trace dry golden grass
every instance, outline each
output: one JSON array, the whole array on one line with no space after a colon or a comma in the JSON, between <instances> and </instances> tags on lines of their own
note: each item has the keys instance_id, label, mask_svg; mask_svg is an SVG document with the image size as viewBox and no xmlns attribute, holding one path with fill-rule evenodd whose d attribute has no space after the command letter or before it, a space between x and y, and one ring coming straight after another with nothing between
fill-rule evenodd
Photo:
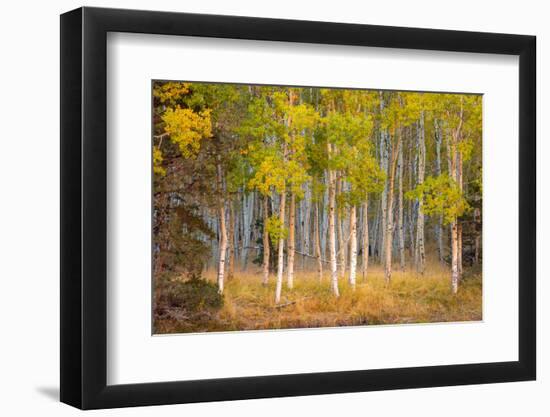
<instances>
[{"instance_id":1,"label":"dry golden grass","mask_svg":"<svg viewBox=\"0 0 550 417\"><path fill-rule=\"evenodd\" d=\"M158 333L221 331L302 328L387 324L473 321L482 320L482 288L481 271L467 270L456 297L450 293L450 270L436 262L428 266L424 275L419 275L412 271L394 271L391 284L386 287L381 266L371 266L365 282L358 273L358 284L354 292L345 278L340 280L340 298L335 298L330 291L329 278L327 272L320 283L316 272L296 271L294 288L290 291L285 284L280 307L274 304L275 276L270 276L269 286L262 286L260 269L236 273L234 278L226 282L223 307L219 311L207 312L190 320L159 319L155 324ZM215 281L215 271L207 271L203 277L211 281Z\"/></svg>"}]
</instances>

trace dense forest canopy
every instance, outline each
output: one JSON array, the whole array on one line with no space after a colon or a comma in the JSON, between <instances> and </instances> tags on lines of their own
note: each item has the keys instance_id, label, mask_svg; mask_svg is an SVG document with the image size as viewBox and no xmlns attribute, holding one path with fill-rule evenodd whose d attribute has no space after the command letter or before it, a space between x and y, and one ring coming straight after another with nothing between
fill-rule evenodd
<instances>
[{"instance_id":1,"label":"dense forest canopy","mask_svg":"<svg viewBox=\"0 0 550 417\"><path fill-rule=\"evenodd\" d=\"M482 99L481 95L199 83L160 81L153 83L154 255L155 280L169 272L190 280L201 280L206 270L215 270L217 291L223 295L225 284L241 271L257 270L257 285L273 286L272 298L277 306L284 291L292 291L298 271L314 270L320 284L329 287L333 297L339 297L343 281L353 290L369 278L369 262L382 265L385 285L391 286L393 269L412 268L420 280L431 261L447 266L449 293L457 294L465 268L481 262L482 150Z\"/></svg>"}]
</instances>

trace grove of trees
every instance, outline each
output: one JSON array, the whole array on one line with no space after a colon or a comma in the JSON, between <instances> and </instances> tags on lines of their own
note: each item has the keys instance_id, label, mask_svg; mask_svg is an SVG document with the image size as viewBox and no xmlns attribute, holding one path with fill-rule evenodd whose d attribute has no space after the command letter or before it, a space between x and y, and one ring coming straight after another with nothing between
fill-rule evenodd
<instances>
[{"instance_id":1,"label":"grove of trees","mask_svg":"<svg viewBox=\"0 0 550 417\"><path fill-rule=\"evenodd\" d=\"M255 271L258 286L274 283L273 301L279 305L283 293L292 290L302 271L316 271L320 286L328 286L334 297L339 297L343 279L353 288L369 280L369 264L382 264L386 286L391 286L393 270L413 269L420 280L432 261L447 265L449 291L456 294L460 289L464 268L481 263L482 167L482 96L476 95L389 91L197 83L161 81L153 83L153 168L154 174L153 249L155 278L168 271L175 271L190 279L200 279L206 269L215 269L217 290L222 295L226 283L243 271Z\"/></svg>"}]
</instances>

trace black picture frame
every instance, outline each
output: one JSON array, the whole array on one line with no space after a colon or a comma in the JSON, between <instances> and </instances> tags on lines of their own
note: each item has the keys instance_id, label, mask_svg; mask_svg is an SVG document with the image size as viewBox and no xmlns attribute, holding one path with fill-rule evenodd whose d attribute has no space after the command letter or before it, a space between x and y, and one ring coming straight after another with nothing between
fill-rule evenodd
<instances>
[{"instance_id":1,"label":"black picture frame","mask_svg":"<svg viewBox=\"0 0 550 417\"><path fill-rule=\"evenodd\" d=\"M82 409L90 409L336 393L534 380L536 376L536 132L536 38L531 36L273 19L95 8L85 7L63 14L61 18L61 356L61 401ZM121 32L329 44L516 55L519 59L519 361L505 362L265 376L107 386L107 179L106 42L108 32Z\"/></svg>"}]
</instances>

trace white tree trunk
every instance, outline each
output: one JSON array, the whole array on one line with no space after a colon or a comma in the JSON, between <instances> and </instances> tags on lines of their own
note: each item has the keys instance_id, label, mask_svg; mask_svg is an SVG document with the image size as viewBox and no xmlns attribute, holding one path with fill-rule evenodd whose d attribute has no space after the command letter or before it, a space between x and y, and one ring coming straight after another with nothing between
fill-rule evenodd
<instances>
[{"instance_id":1,"label":"white tree trunk","mask_svg":"<svg viewBox=\"0 0 550 417\"><path fill-rule=\"evenodd\" d=\"M295 245L295 215L296 209L295 200L295 196L294 192L291 192L289 212L289 224L288 249L287 260L288 264L287 271L287 285L289 289L293 289L294 275L294 267Z\"/></svg>"},{"instance_id":2,"label":"white tree trunk","mask_svg":"<svg viewBox=\"0 0 550 417\"><path fill-rule=\"evenodd\" d=\"M368 266L369 256L369 236L368 213L368 202L363 202L363 219L362 242L362 278L364 282L367 277Z\"/></svg>"},{"instance_id":3,"label":"white tree trunk","mask_svg":"<svg viewBox=\"0 0 550 417\"><path fill-rule=\"evenodd\" d=\"M338 231L338 256L340 272L340 276L342 279L345 277L346 269L346 248L343 227L345 216L345 210L342 206L338 211L337 225ZM343 192L343 181L338 179L337 184L337 195Z\"/></svg>"},{"instance_id":4,"label":"white tree trunk","mask_svg":"<svg viewBox=\"0 0 550 417\"><path fill-rule=\"evenodd\" d=\"M305 191L305 197L301 203L302 210L303 216L299 226L299 231L301 227L301 233L302 238L301 243L302 243L300 248L303 253L309 255L311 251L311 229L310 225L311 221L311 188L307 183ZM302 255L302 269L305 269L306 265L306 257Z\"/></svg>"},{"instance_id":5,"label":"white tree trunk","mask_svg":"<svg viewBox=\"0 0 550 417\"><path fill-rule=\"evenodd\" d=\"M379 255L381 260L384 259L385 252L386 246L385 241L386 237L387 223L388 213L387 215L388 189L388 174L386 177L384 188L381 197L381 224L380 224L382 233L379 233L380 237L379 246ZM384 131L381 134L381 167L383 171L387 174L389 170L387 146Z\"/></svg>"},{"instance_id":6,"label":"white tree trunk","mask_svg":"<svg viewBox=\"0 0 550 417\"><path fill-rule=\"evenodd\" d=\"M228 246L229 250L228 261L228 268L227 279L230 280L234 277L235 265L235 248L234 244L235 226L234 228L235 222L235 213L233 201L229 201L229 223Z\"/></svg>"},{"instance_id":7,"label":"white tree trunk","mask_svg":"<svg viewBox=\"0 0 550 417\"><path fill-rule=\"evenodd\" d=\"M409 254L412 259L415 255L416 251L415 247L414 230L414 208L415 202L412 200L410 200L408 205L407 216L408 222L408 226L407 230L409 238ZM408 163L408 189L411 190L413 189L415 184L413 183L415 170L413 164L413 149L414 145L412 140L410 140Z\"/></svg>"},{"instance_id":8,"label":"white tree trunk","mask_svg":"<svg viewBox=\"0 0 550 417\"><path fill-rule=\"evenodd\" d=\"M385 281L387 286L391 282L392 270L393 223L393 211L394 189L396 169L397 159L398 154L401 144L401 132L399 132L397 142L392 148L392 159L390 167L390 176L388 184L387 214L386 225L385 250L384 249L385 269Z\"/></svg>"},{"instance_id":9,"label":"white tree trunk","mask_svg":"<svg viewBox=\"0 0 550 417\"><path fill-rule=\"evenodd\" d=\"M458 242L457 241L458 247L458 268L459 280L463 279L462 278L463 270L463 265L462 254L463 250L462 237L462 223L458 222L457 238ZM460 191L463 192L463 167L462 154L459 150L457 153L457 180L459 187Z\"/></svg>"},{"instance_id":10,"label":"white tree trunk","mask_svg":"<svg viewBox=\"0 0 550 417\"><path fill-rule=\"evenodd\" d=\"M460 277L459 252L461 249L459 246L459 227L458 220L456 217L451 224L451 289L453 294L457 294ZM458 144L461 133L461 129L463 120L463 110L461 105L461 108L458 127L453 130L451 140L453 142L447 141L448 160L450 175L453 180L461 186L459 176L460 174L457 168L459 165L459 159Z\"/></svg>"},{"instance_id":11,"label":"white tree trunk","mask_svg":"<svg viewBox=\"0 0 550 417\"><path fill-rule=\"evenodd\" d=\"M456 220L451 225L451 252L452 262L451 285L452 294L456 294L458 291L459 276L458 259L458 225Z\"/></svg>"},{"instance_id":12,"label":"white tree trunk","mask_svg":"<svg viewBox=\"0 0 550 417\"><path fill-rule=\"evenodd\" d=\"M457 228L457 240L458 250L457 254L458 260L457 259L458 264L459 282L462 278L463 272L463 256L462 252L463 252L462 230L462 224L458 223Z\"/></svg>"},{"instance_id":13,"label":"white tree trunk","mask_svg":"<svg viewBox=\"0 0 550 417\"><path fill-rule=\"evenodd\" d=\"M387 212L388 188L388 180L389 174L386 178L383 191L381 197L381 219L378 248L379 246L379 257L381 264L385 257L385 251L387 246L385 242L387 235L387 220L388 216ZM380 166L383 172L388 173L390 167L388 162L389 154L389 143L391 138L389 136L384 130L380 130ZM379 92L380 102L380 112L384 111L385 104L382 92Z\"/></svg>"},{"instance_id":14,"label":"white tree trunk","mask_svg":"<svg viewBox=\"0 0 550 417\"><path fill-rule=\"evenodd\" d=\"M398 165L398 220L397 218L399 252L400 260L400 266L402 272L405 268L405 255L404 232L403 203L403 153L402 149L399 150Z\"/></svg>"},{"instance_id":15,"label":"white tree trunk","mask_svg":"<svg viewBox=\"0 0 550 417\"><path fill-rule=\"evenodd\" d=\"M317 267L319 280L321 283L323 276L323 265L321 253L320 239L319 206L318 202L315 203L314 234L315 254L317 261Z\"/></svg>"},{"instance_id":16,"label":"white tree trunk","mask_svg":"<svg viewBox=\"0 0 550 417\"><path fill-rule=\"evenodd\" d=\"M328 170L325 176L325 181L326 189L323 195L322 210L320 210L320 231L321 247L321 251L322 257L326 257L327 251L328 222L328 208L329 204L328 189L329 180L328 175Z\"/></svg>"},{"instance_id":17,"label":"white tree trunk","mask_svg":"<svg viewBox=\"0 0 550 417\"><path fill-rule=\"evenodd\" d=\"M442 172L441 165L441 153L442 135L442 131L438 120L436 118L434 121L435 138L436 142L436 175L440 176ZM442 262L444 261L443 234L443 216L439 214L438 221L436 228L436 238L438 246L438 251L439 261Z\"/></svg>"},{"instance_id":18,"label":"white tree trunk","mask_svg":"<svg viewBox=\"0 0 550 417\"><path fill-rule=\"evenodd\" d=\"M350 209L350 267L349 282L351 287L355 290L356 282L357 251L357 229L356 210L356 206L352 206Z\"/></svg>"},{"instance_id":19,"label":"white tree trunk","mask_svg":"<svg viewBox=\"0 0 550 417\"><path fill-rule=\"evenodd\" d=\"M284 239L281 237L278 242L278 266L277 273L276 290L275 303L278 304L280 303L282 287L284 267ZM279 219L282 227L284 227L285 221L285 213L286 195L286 191L283 191L280 198Z\"/></svg>"},{"instance_id":20,"label":"white tree trunk","mask_svg":"<svg viewBox=\"0 0 550 417\"><path fill-rule=\"evenodd\" d=\"M339 297L338 279L338 275L336 257L336 244L335 219L336 215L335 210L336 200L335 196L336 192L335 175L332 171L328 170L328 174L329 186L328 190L329 194L329 211L328 215L329 241L330 262L331 274L331 286L333 293L336 297ZM330 155L330 143L329 146L329 157Z\"/></svg>"},{"instance_id":21,"label":"white tree trunk","mask_svg":"<svg viewBox=\"0 0 550 417\"><path fill-rule=\"evenodd\" d=\"M267 227L267 222L269 217L268 202L268 196L263 196L263 232L263 275L262 284L267 286L269 279L269 270L270 248L269 235Z\"/></svg>"},{"instance_id":22,"label":"white tree trunk","mask_svg":"<svg viewBox=\"0 0 550 417\"><path fill-rule=\"evenodd\" d=\"M243 194L243 249L241 253L241 257L242 267L244 271L247 266L248 257L248 253L250 245L251 229L252 221L252 217L254 205L255 193L251 193L247 194Z\"/></svg>"},{"instance_id":23,"label":"white tree trunk","mask_svg":"<svg viewBox=\"0 0 550 417\"><path fill-rule=\"evenodd\" d=\"M218 162L217 167L217 176L219 199L219 205L218 209L219 213L220 237L219 252L219 258L217 282L218 284L218 292L223 295L224 287L224 283L225 267L227 247L227 234L225 216L225 201L223 195L223 182L221 165Z\"/></svg>"},{"instance_id":24,"label":"white tree trunk","mask_svg":"<svg viewBox=\"0 0 550 417\"><path fill-rule=\"evenodd\" d=\"M418 204L417 230L416 243L416 254L415 259L417 272L423 275L425 267L425 247L424 222L423 199L419 199ZM418 184L420 185L424 183L425 167L425 151L424 118L424 112L421 112L421 116L420 120L417 138L418 150Z\"/></svg>"}]
</instances>

